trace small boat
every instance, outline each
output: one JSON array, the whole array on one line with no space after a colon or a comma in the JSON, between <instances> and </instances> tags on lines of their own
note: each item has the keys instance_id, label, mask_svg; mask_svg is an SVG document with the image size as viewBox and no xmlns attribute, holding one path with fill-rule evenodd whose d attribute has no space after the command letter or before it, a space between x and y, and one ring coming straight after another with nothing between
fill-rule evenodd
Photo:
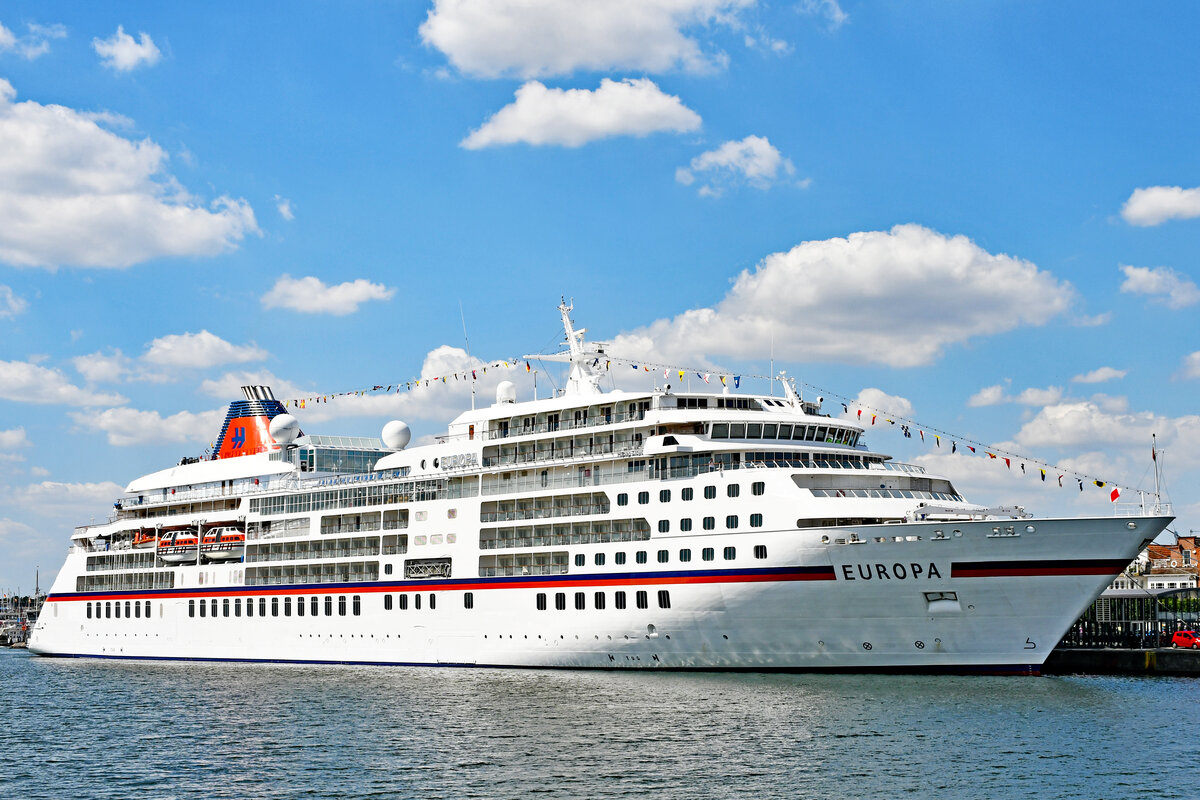
<instances>
[{"instance_id":1,"label":"small boat","mask_svg":"<svg viewBox=\"0 0 1200 800\"><path fill-rule=\"evenodd\" d=\"M158 538L153 530L140 530L135 533L132 544L133 548L144 548L157 546Z\"/></svg>"},{"instance_id":2,"label":"small boat","mask_svg":"<svg viewBox=\"0 0 1200 800\"><path fill-rule=\"evenodd\" d=\"M184 563L193 563L197 561L197 546L198 542L195 530L190 528L166 533L158 540L157 547L158 558L167 563L177 564Z\"/></svg>"},{"instance_id":3,"label":"small boat","mask_svg":"<svg viewBox=\"0 0 1200 800\"><path fill-rule=\"evenodd\" d=\"M201 545L201 553L204 558L211 561L234 561L239 560L244 556L245 542L245 533L233 527L221 527L204 533Z\"/></svg>"}]
</instances>

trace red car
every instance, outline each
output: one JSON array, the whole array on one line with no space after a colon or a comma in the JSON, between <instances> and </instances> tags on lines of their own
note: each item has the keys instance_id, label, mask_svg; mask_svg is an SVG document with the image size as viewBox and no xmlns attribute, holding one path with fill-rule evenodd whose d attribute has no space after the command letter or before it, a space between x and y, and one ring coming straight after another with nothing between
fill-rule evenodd
<instances>
[{"instance_id":1,"label":"red car","mask_svg":"<svg viewBox=\"0 0 1200 800\"><path fill-rule=\"evenodd\" d=\"M1174 633L1171 642L1171 647L1179 647L1196 649L1200 648L1200 637L1195 631L1187 630L1182 630Z\"/></svg>"}]
</instances>

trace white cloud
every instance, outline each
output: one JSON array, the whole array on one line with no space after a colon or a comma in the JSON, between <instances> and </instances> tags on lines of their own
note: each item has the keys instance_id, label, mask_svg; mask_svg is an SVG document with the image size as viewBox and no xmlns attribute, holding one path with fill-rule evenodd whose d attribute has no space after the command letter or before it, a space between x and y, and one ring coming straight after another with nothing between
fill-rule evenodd
<instances>
[{"instance_id":1,"label":"white cloud","mask_svg":"<svg viewBox=\"0 0 1200 800\"><path fill-rule=\"evenodd\" d=\"M32 445L23 426L9 430L0 430L0 450L14 450L21 447L26 447Z\"/></svg>"},{"instance_id":2,"label":"white cloud","mask_svg":"<svg viewBox=\"0 0 1200 800\"><path fill-rule=\"evenodd\" d=\"M917 225L899 225L888 231L861 232L842 238L805 242L786 252L770 254L753 270L740 273L732 290L714 307L694 309L617 337L610 352L629 357L659 356L682 364L719 356L760 357L774 345L775 357L801 361L876 362L903 368L931 363L950 345L1024 326L1039 326L1070 309L1076 295L1069 283L1061 282L1032 263L1006 255L990 254L964 236L949 237Z\"/></svg>"},{"instance_id":3,"label":"white cloud","mask_svg":"<svg viewBox=\"0 0 1200 800\"><path fill-rule=\"evenodd\" d=\"M223 364L263 360L269 355L266 351L251 345L234 345L205 330L195 333L173 334L154 339L142 357L145 362L159 366L202 369Z\"/></svg>"},{"instance_id":4,"label":"white cloud","mask_svg":"<svg viewBox=\"0 0 1200 800\"><path fill-rule=\"evenodd\" d=\"M109 39L94 38L92 42L93 49L101 58L103 65L119 72L128 72L140 66L152 66L160 60L161 52L147 33L141 31L137 40L124 32L123 27L119 25L115 34Z\"/></svg>"},{"instance_id":5,"label":"white cloud","mask_svg":"<svg viewBox=\"0 0 1200 800\"><path fill-rule=\"evenodd\" d=\"M305 313L324 313L341 316L356 312L362 303L372 300L389 300L395 293L395 289L361 279L330 286L315 277L294 278L284 273L261 299L264 308L285 308Z\"/></svg>"},{"instance_id":6,"label":"white cloud","mask_svg":"<svg viewBox=\"0 0 1200 800\"><path fill-rule=\"evenodd\" d=\"M129 408L112 408L97 412L70 412L70 417L83 429L105 432L109 445L120 446L172 443L208 443L216 437L225 414L224 408L197 413L182 411L163 418L157 411L145 411Z\"/></svg>"},{"instance_id":7,"label":"white cloud","mask_svg":"<svg viewBox=\"0 0 1200 800\"><path fill-rule=\"evenodd\" d=\"M27 23L28 33L22 37L18 37L10 30L0 23L0 53L11 51L28 60L32 60L49 52L51 40L65 38L67 34L66 27L60 24L44 25L33 23Z\"/></svg>"},{"instance_id":8,"label":"white cloud","mask_svg":"<svg viewBox=\"0 0 1200 800\"><path fill-rule=\"evenodd\" d=\"M727 185L743 182L760 189L767 189L784 175L791 176L795 171L792 162L786 158L764 137L751 135L739 141L729 141L692 159L687 168L680 167L676 171L676 180L683 185L692 185L696 180L697 174L704 174L709 182L699 188L701 196L719 196Z\"/></svg>"},{"instance_id":9,"label":"white cloud","mask_svg":"<svg viewBox=\"0 0 1200 800\"><path fill-rule=\"evenodd\" d=\"M801 0L797 5L797 9L800 13L818 16L823 16L826 20L830 29L835 30L841 27L848 19L848 15L840 6L837 0Z\"/></svg>"},{"instance_id":10,"label":"white cloud","mask_svg":"<svg viewBox=\"0 0 1200 800\"><path fill-rule=\"evenodd\" d=\"M754 0L591 0L581 3L574 0L436 0L419 32L426 45L439 49L460 72L480 77L534 78L569 74L577 70L606 71L621 69L657 73L678 68L693 72L707 72L725 64L724 54L704 52L699 42L684 33L688 30L710 31L716 25L736 26L740 11L754 4Z\"/></svg>"},{"instance_id":11,"label":"white cloud","mask_svg":"<svg viewBox=\"0 0 1200 800\"><path fill-rule=\"evenodd\" d=\"M109 353L97 352L72 358L71 360L77 372L89 383L117 382L133 372L133 362L118 349Z\"/></svg>"},{"instance_id":12,"label":"white cloud","mask_svg":"<svg viewBox=\"0 0 1200 800\"><path fill-rule=\"evenodd\" d=\"M31 362L9 361L0 361L0 399L39 404L58 404L82 406L112 405L128 402L122 395L97 393L71 384L60 371L39 366Z\"/></svg>"},{"instance_id":13,"label":"white cloud","mask_svg":"<svg viewBox=\"0 0 1200 800\"><path fill-rule=\"evenodd\" d=\"M1167 267L1148 268L1122 265L1120 269L1126 276L1119 289L1124 293L1143 294L1152 296L1172 309L1180 309L1200 302L1200 288L1188 277Z\"/></svg>"},{"instance_id":14,"label":"white cloud","mask_svg":"<svg viewBox=\"0 0 1200 800\"><path fill-rule=\"evenodd\" d=\"M1105 382L1116 379L1121 379L1127 374L1127 370L1121 370L1108 366L1104 366L1088 372L1071 377L1071 381L1077 383L1092 384Z\"/></svg>"},{"instance_id":15,"label":"white cloud","mask_svg":"<svg viewBox=\"0 0 1200 800\"><path fill-rule=\"evenodd\" d=\"M15 294L9 286L4 285L0 285L0 319L14 317L26 310L28 305L27 301Z\"/></svg>"},{"instance_id":16,"label":"white cloud","mask_svg":"<svg viewBox=\"0 0 1200 800\"><path fill-rule=\"evenodd\" d=\"M884 417L902 417L910 420L913 415L913 405L907 398L888 394L877 388L868 387L861 390L854 400L848 402L848 409L843 412L842 417L859 422L867 427L871 427L869 414L876 413ZM857 414L859 408L863 409L863 418ZM884 420L878 419L876 425Z\"/></svg>"},{"instance_id":17,"label":"white cloud","mask_svg":"<svg viewBox=\"0 0 1200 800\"><path fill-rule=\"evenodd\" d=\"M80 515L87 512L97 512L111 509L112 503L125 491L122 485L109 481L89 483L71 483L51 481L42 482L18 487L7 487L5 493L7 499L17 508L35 507L41 515L57 518L65 518L81 523Z\"/></svg>"},{"instance_id":18,"label":"white cloud","mask_svg":"<svg viewBox=\"0 0 1200 800\"><path fill-rule=\"evenodd\" d=\"M968 407L984 407L1010 403L1031 406L1044 406L1058 402L1063 397L1063 390L1059 387L1048 387L1044 389L1028 388L1015 395L1007 395L1005 383L982 388L967 400Z\"/></svg>"},{"instance_id":19,"label":"white cloud","mask_svg":"<svg viewBox=\"0 0 1200 800\"><path fill-rule=\"evenodd\" d=\"M1188 415L1172 418L1149 412L1127 412L1105 411L1095 401L1069 401L1043 408L1021 428L1014 440L1021 446L1027 448L1053 447L1107 451L1118 447L1144 453L1144 460L1148 462L1152 434L1156 434L1159 448L1171 450L1173 464L1184 466L1200 465L1200 415Z\"/></svg>"},{"instance_id":20,"label":"white cloud","mask_svg":"<svg viewBox=\"0 0 1200 800\"><path fill-rule=\"evenodd\" d=\"M1200 217L1200 187L1185 189L1179 186L1154 186L1136 189L1122 207L1121 214L1127 223L1139 226L1155 226L1172 219L1184 219Z\"/></svg>"},{"instance_id":21,"label":"white cloud","mask_svg":"<svg viewBox=\"0 0 1200 800\"><path fill-rule=\"evenodd\" d=\"M276 207L278 212L283 219L287 221L294 221L294 212L290 200L279 195L275 195Z\"/></svg>"},{"instance_id":22,"label":"white cloud","mask_svg":"<svg viewBox=\"0 0 1200 800\"><path fill-rule=\"evenodd\" d=\"M260 233L250 206L243 200L220 196L206 209L189 196L165 170L166 152L151 140L131 141L101 126L118 120L111 114L82 112L58 105L42 105L33 101L15 102L16 91L9 82L0 77L0 220L0 261L19 266L125 267L159 257L213 255L233 248L249 233Z\"/></svg>"},{"instance_id":23,"label":"white cloud","mask_svg":"<svg viewBox=\"0 0 1200 800\"><path fill-rule=\"evenodd\" d=\"M1180 377L1187 379L1191 379L1200 378L1200 351L1196 351L1185 357L1183 363L1180 373Z\"/></svg>"},{"instance_id":24,"label":"white cloud","mask_svg":"<svg viewBox=\"0 0 1200 800\"><path fill-rule=\"evenodd\" d=\"M571 89L550 89L538 81L530 81L517 89L514 102L501 109L460 143L461 147L472 150L493 146L523 143L538 146L548 145L578 147L595 140L622 135L644 136L658 132L686 132L700 128L700 116L682 104L677 96L665 94L650 79L629 79L619 82L604 78L597 90Z\"/></svg>"},{"instance_id":25,"label":"white cloud","mask_svg":"<svg viewBox=\"0 0 1200 800\"><path fill-rule=\"evenodd\" d=\"M240 387L264 385L271 388L275 397L281 400L311 396L315 390L305 388L278 377L268 370L228 372L218 378L204 380L200 388L203 393L221 400L228 401L241 398Z\"/></svg>"}]
</instances>

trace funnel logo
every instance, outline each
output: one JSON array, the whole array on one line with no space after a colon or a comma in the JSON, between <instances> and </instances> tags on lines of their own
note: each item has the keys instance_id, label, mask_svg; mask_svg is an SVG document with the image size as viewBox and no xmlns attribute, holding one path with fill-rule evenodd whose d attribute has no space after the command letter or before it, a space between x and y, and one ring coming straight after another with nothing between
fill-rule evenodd
<instances>
[{"instance_id":1,"label":"funnel logo","mask_svg":"<svg viewBox=\"0 0 1200 800\"><path fill-rule=\"evenodd\" d=\"M245 445L246 439L246 431L245 426L240 426L233 429L233 431L231 439L234 449L240 449Z\"/></svg>"}]
</instances>

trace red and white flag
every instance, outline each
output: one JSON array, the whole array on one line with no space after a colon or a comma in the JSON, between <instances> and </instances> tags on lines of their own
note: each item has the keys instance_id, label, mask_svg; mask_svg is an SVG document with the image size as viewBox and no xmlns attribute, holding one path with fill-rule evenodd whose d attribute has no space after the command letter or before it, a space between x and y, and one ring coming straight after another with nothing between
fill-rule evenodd
<instances>
[{"instance_id":1,"label":"red and white flag","mask_svg":"<svg viewBox=\"0 0 1200 800\"><path fill-rule=\"evenodd\" d=\"M1118 488L1114 487L1110 494L1110 502L1116 502L1120 496L1120 492Z\"/></svg>"}]
</instances>

